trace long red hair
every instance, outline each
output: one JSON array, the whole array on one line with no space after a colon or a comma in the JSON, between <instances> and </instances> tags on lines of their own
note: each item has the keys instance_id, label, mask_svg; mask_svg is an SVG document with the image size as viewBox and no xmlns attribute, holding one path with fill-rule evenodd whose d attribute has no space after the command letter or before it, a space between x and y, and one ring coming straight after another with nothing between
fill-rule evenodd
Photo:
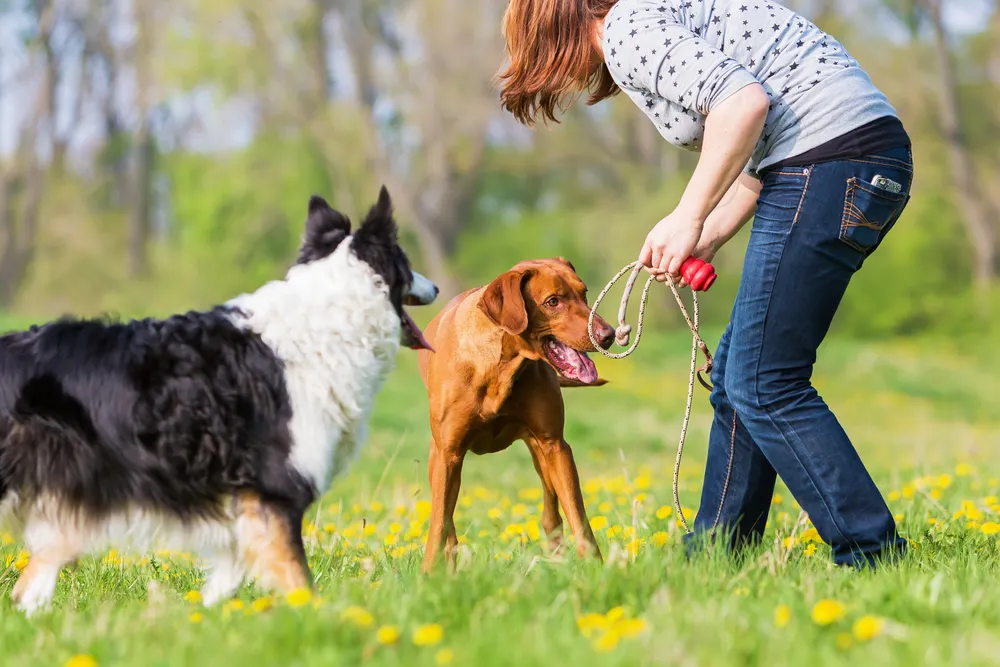
<instances>
[{"instance_id":1,"label":"long red hair","mask_svg":"<svg viewBox=\"0 0 1000 667\"><path fill-rule=\"evenodd\" d=\"M596 57L593 33L595 22L604 19L617 0L511 0L503 18L503 30L510 62L498 78L502 84L501 102L504 109L511 112L518 121L531 127L538 117L558 123L555 112L566 109L577 94L587 90L590 94L586 104L592 105L620 92L602 58Z\"/></svg>"}]
</instances>

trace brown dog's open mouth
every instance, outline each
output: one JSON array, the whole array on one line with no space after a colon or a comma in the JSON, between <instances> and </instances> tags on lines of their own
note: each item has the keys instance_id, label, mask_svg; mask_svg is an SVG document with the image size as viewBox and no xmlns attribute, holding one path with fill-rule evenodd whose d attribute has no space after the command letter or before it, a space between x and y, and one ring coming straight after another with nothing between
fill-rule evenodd
<instances>
[{"instance_id":1,"label":"brown dog's open mouth","mask_svg":"<svg viewBox=\"0 0 1000 667\"><path fill-rule=\"evenodd\" d=\"M598 373L595 365L586 353L578 351L554 338L550 337L545 339L543 347L550 363L560 374L569 379L575 380L585 384L590 384L598 381Z\"/></svg>"},{"instance_id":2,"label":"brown dog's open mouth","mask_svg":"<svg viewBox=\"0 0 1000 667\"><path fill-rule=\"evenodd\" d=\"M421 330L405 310L401 311L401 322L403 329L404 337L403 344L413 350L426 349L432 352L434 351L430 344L426 340Z\"/></svg>"}]
</instances>

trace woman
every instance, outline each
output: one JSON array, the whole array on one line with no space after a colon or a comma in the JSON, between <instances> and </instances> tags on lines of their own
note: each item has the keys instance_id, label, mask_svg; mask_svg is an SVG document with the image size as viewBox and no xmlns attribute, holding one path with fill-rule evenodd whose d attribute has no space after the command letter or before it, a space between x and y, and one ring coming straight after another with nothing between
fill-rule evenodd
<instances>
[{"instance_id":1,"label":"woman","mask_svg":"<svg viewBox=\"0 0 1000 667\"><path fill-rule=\"evenodd\" d=\"M778 474L832 549L836 563L862 567L906 551L891 514L841 425L810 383L815 356L853 274L879 245L908 202L913 170L909 139L892 106L840 43L791 10L768 0L511 0L503 25L511 63L501 77L503 107L528 126L539 117L551 120L576 92L590 91L589 105L624 91L672 145L700 152L699 162L676 208L649 231L638 260L660 280L674 276L690 254L708 261L750 218L754 218L739 289L728 326L718 345L712 377L714 414L700 510L695 521L695 535L709 536L717 518L734 546L761 538Z\"/></svg>"}]
</instances>

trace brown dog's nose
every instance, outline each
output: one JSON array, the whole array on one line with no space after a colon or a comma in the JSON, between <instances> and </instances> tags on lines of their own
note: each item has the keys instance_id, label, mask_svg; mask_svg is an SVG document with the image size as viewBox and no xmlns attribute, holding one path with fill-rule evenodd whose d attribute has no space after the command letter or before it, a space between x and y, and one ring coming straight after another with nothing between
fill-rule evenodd
<instances>
[{"instance_id":1,"label":"brown dog's nose","mask_svg":"<svg viewBox=\"0 0 1000 667\"><path fill-rule=\"evenodd\" d=\"M615 330L603 320L595 320L594 336L602 349L607 350L610 348L615 338Z\"/></svg>"}]
</instances>

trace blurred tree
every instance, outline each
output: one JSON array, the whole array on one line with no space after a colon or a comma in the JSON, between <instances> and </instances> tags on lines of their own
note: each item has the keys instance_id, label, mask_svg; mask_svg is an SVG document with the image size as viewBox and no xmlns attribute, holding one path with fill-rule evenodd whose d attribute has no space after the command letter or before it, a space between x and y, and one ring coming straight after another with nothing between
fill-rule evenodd
<instances>
[{"instance_id":1,"label":"blurred tree","mask_svg":"<svg viewBox=\"0 0 1000 667\"><path fill-rule=\"evenodd\" d=\"M33 260L42 197L49 174L41 153L47 146L50 156L61 159L64 153L55 150L56 93L59 65L53 41L56 13L52 3L46 0L34 0L27 3L26 13L31 22L27 37L27 62L15 78L20 81L19 91L2 91L8 97L32 88L33 102L27 107L28 115L25 121L14 120L17 130L12 158L7 161L0 175L0 309L9 307Z\"/></svg>"}]
</instances>

